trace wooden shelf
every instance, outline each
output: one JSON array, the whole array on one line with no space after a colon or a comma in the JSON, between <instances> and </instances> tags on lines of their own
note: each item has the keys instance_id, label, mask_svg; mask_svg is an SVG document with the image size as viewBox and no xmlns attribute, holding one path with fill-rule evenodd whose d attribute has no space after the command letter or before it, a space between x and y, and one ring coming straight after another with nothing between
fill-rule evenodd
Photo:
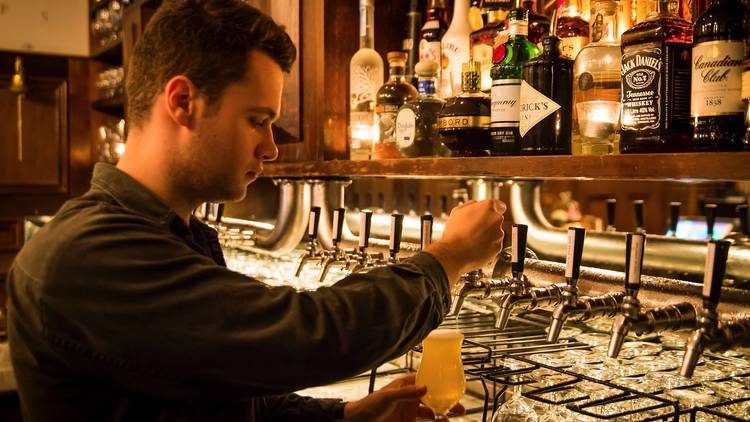
<instances>
[{"instance_id":1,"label":"wooden shelf","mask_svg":"<svg viewBox=\"0 0 750 422\"><path fill-rule=\"evenodd\" d=\"M91 58L114 65L122 65L122 39L117 40L103 45L96 45L91 47Z\"/></svg>"},{"instance_id":2,"label":"wooden shelf","mask_svg":"<svg viewBox=\"0 0 750 422\"><path fill-rule=\"evenodd\" d=\"M271 163L266 164L263 176L274 177L352 177L371 176L404 177L490 177L525 179L561 179L576 178L654 180L750 180L750 152L724 152L720 153L679 153L594 156L534 156L512 157L396 159L373 161L353 161L335 160L331 161Z\"/></svg>"},{"instance_id":3,"label":"wooden shelf","mask_svg":"<svg viewBox=\"0 0 750 422\"><path fill-rule=\"evenodd\" d=\"M91 103L91 107L96 110L104 113L122 117L124 116L124 98L121 96L117 96L112 98L96 100Z\"/></svg>"}]
</instances>

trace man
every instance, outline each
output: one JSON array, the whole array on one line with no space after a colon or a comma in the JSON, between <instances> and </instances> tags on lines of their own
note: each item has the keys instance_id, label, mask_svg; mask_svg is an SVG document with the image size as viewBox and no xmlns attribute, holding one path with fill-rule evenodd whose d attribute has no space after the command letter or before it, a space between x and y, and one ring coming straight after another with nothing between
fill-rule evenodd
<instances>
[{"instance_id":1,"label":"man","mask_svg":"<svg viewBox=\"0 0 750 422\"><path fill-rule=\"evenodd\" d=\"M349 377L405 352L439 324L449 303L450 289L462 273L492 259L501 250L504 205L490 201L468 203L452 211L441 240L401 264L348 276L332 287L304 293L287 287L271 288L225 268L215 233L190 216L191 210L206 201L231 201L243 198L248 184L262 172L262 163L278 156L270 126L280 114L283 73L291 68L296 52L287 34L267 16L237 0L165 0L136 45L128 69L127 91L129 130L127 149L117 166L96 165L90 192L65 204L50 223L31 239L19 254L9 275L9 339L26 421L125 420L246 420L303 421L414 420L424 387L415 386L413 378L404 378L359 401L315 400L290 394L300 389Z\"/></svg>"}]
</instances>

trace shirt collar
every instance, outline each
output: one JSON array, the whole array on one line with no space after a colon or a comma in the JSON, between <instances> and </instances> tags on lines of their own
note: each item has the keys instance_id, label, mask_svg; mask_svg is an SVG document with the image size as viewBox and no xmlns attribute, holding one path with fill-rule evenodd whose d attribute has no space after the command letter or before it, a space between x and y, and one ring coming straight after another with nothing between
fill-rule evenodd
<instances>
[{"instance_id":1,"label":"shirt collar","mask_svg":"<svg viewBox=\"0 0 750 422\"><path fill-rule=\"evenodd\" d=\"M91 185L106 192L110 195L121 205L133 211L159 220L165 222L171 220L170 214L176 214L152 192L125 172L110 164L106 163L96 163L94 170Z\"/></svg>"}]
</instances>

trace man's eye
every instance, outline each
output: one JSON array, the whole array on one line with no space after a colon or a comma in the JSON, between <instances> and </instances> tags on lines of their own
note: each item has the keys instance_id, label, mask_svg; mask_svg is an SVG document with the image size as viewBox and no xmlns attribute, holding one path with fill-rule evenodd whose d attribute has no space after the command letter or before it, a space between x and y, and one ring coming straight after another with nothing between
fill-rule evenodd
<instances>
[{"instance_id":1,"label":"man's eye","mask_svg":"<svg viewBox=\"0 0 750 422\"><path fill-rule=\"evenodd\" d=\"M266 125L267 121L267 119L262 120L255 118L249 118L248 120L250 125L256 128L260 128Z\"/></svg>"}]
</instances>

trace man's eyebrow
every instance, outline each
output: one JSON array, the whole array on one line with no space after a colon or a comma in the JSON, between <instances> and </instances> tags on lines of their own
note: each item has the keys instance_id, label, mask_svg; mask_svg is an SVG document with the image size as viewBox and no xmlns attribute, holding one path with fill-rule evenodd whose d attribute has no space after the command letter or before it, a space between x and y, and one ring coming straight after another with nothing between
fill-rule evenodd
<instances>
[{"instance_id":1,"label":"man's eyebrow","mask_svg":"<svg viewBox=\"0 0 750 422\"><path fill-rule=\"evenodd\" d=\"M276 112L272 109L268 107L258 106L260 107L251 107L247 108L248 113L249 112L253 112L267 114L270 119L274 120L277 116Z\"/></svg>"}]
</instances>

